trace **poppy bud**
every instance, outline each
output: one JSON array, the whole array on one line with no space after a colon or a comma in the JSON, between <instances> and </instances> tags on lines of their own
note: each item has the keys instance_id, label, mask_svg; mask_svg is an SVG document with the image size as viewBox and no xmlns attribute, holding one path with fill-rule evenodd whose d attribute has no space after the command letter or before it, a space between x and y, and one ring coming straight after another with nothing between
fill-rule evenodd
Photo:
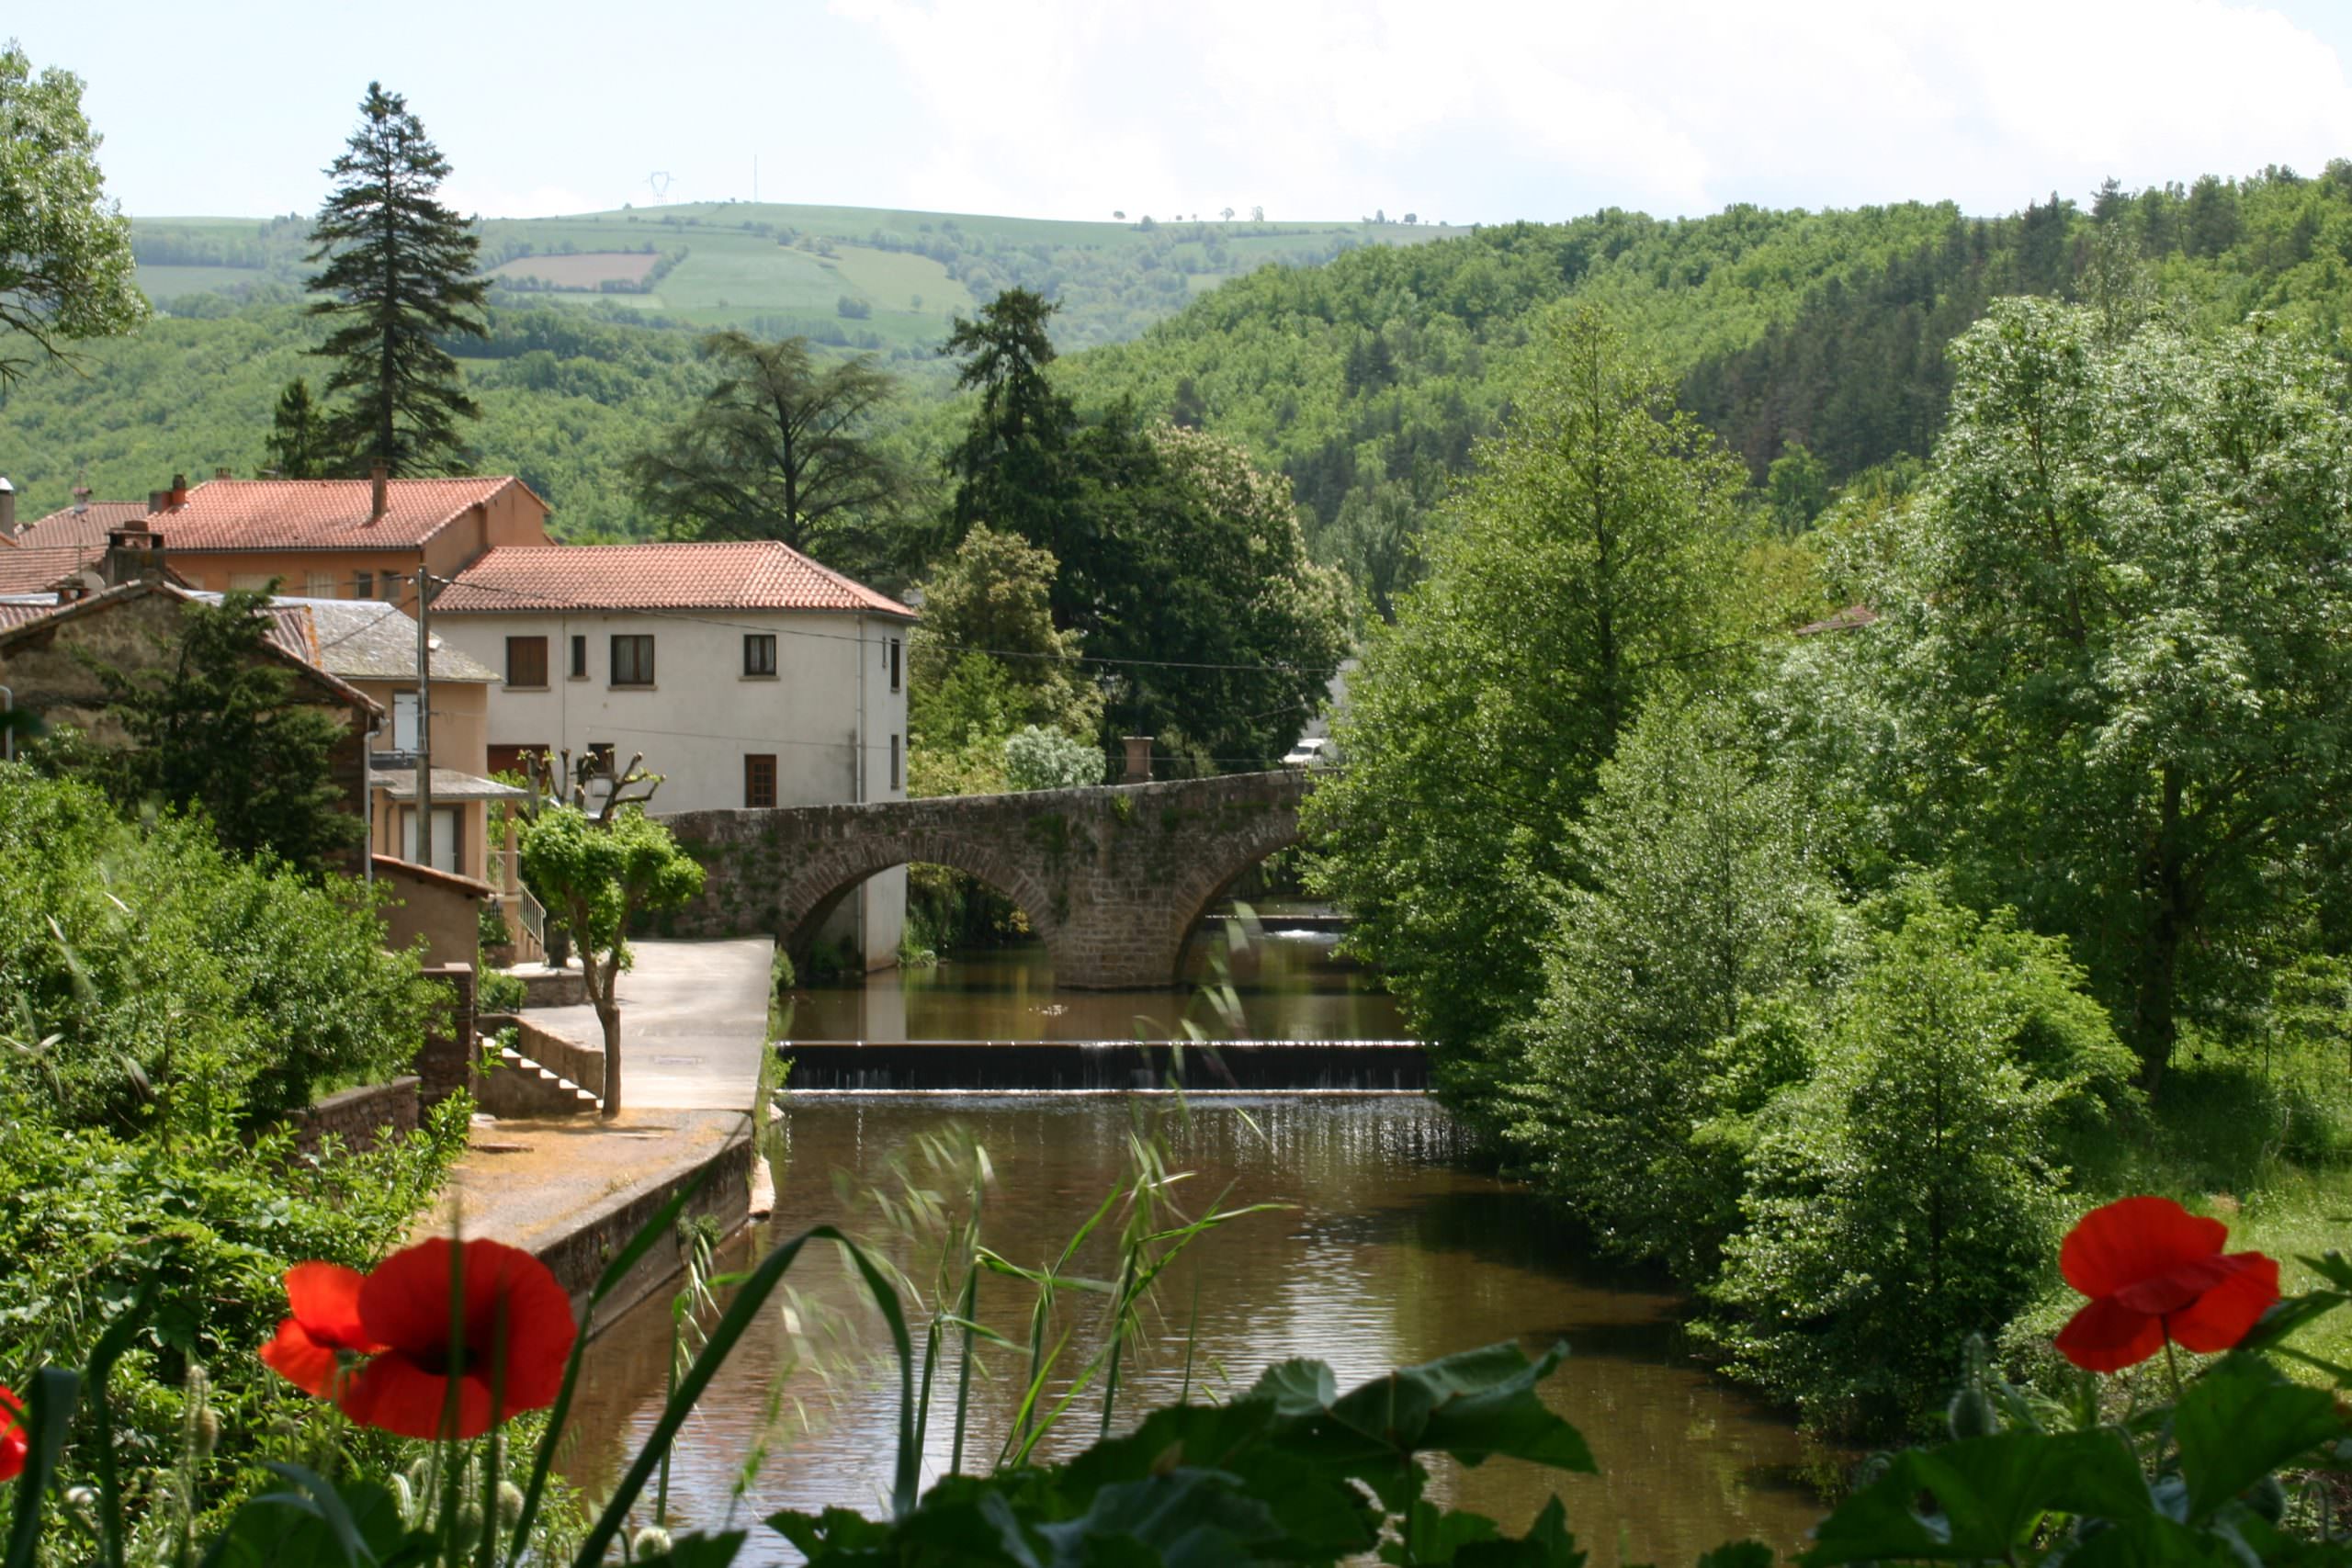
<instances>
[{"instance_id":1,"label":"poppy bud","mask_svg":"<svg viewBox=\"0 0 2352 1568\"><path fill-rule=\"evenodd\" d=\"M206 1405L198 1411L194 1424L195 1452L199 1461L209 1459L217 1448L220 1433L220 1415L211 1406Z\"/></svg>"},{"instance_id":2,"label":"poppy bud","mask_svg":"<svg viewBox=\"0 0 2352 1568\"><path fill-rule=\"evenodd\" d=\"M416 1517L414 1494L406 1475L395 1472L388 1479L388 1487L392 1498L397 1517L405 1525L413 1526L420 1522Z\"/></svg>"},{"instance_id":3,"label":"poppy bud","mask_svg":"<svg viewBox=\"0 0 2352 1568\"><path fill-rule=\"evenodd\" d=\"M1972 1383L1962 1388L1954 1396L1948 1409L1948 1423L1952 1438L1959 1440L1993 1435L1997 1428L1992 1401L1981 1385Z\"/></svg>"},{"instance_id":4,"label":"poppy bud","mask_svg":"<svg viewBox=\"0 0 2352 1568\"><path fill-rule=\"evenodd\" d=\"M458 1545L463 1550L468 1550L480 1540L484 1527L484 1517L481 1510L478 1505L469 1502L459 1509L456 1524L455 1535Z\"/></svg>"},{"instance_id":5,"label":"poppy bud","mask_svg":"<svg viewBox=\"0 0 2352 1568\"><path fill-rule=\"evenodd\" d=\"M512 1529L521 1517L524 1502L524 1495L521 1488L511 1481L501 1481L497 1490L497 1514L502 1529Z\"/></svg>"},{"instance_id":6,"label":"poppy bud","mask_svg":"<svg viewBox=\"0 0 2352 1568\"><path fill-rule=\"evenodd\" d=\"M632 1557L642 1557L671 1552L673 1544L671 1535L666 1529L657 1526L648 1526L639 1531L632 1541Z\"/></svg>"}]
</instances>

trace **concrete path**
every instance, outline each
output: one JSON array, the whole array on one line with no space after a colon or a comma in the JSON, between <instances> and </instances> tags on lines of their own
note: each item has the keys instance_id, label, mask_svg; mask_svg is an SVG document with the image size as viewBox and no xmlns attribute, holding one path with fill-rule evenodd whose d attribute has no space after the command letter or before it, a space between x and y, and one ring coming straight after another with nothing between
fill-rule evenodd
<instances>
[{"instance_id":1,"label":"concrete path","mask_svg":"<svg viewBox=\"0 0 2352 1568\"><path fill-rule=\"evenodd\" d=\"M635 965L619 977L623 1074L621 1102L625 1111L696 1109L749 1111L767 1042L767 1019L773 941L765 938L699 942L648 940L631 943ZM582 1043L601 1045L601 1031L592 1007L531 1010L532 1021Z\"/></svg>"}]
</instances>

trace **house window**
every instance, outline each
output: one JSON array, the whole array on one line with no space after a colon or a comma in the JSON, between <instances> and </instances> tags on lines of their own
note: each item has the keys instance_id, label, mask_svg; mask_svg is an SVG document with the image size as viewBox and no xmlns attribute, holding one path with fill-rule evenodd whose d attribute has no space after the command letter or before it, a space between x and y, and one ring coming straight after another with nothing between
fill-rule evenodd
<instances>
[{"instance_id":1,"label":"house window","mask_svg":"<svg viewBox=\"0 0 2352 1568\"><path fill-rule=\"evenodd\" d=\"M276 580L266 573L232 573L229 578L229 588L231 592L260 592L268 591Z\"/></svg>"},{"instance_id":2,"label":"house window","mask_svg":"<svg viewBox=\"0 0 2352 1568\"><path fill-rule=\"evenodd\" d=\"M888 736L888 787L892 790L898 790L901 784L900 750L899 734L893 733Z\"/></svg>"},{"instance_id":3,"label":"house window","mask_svg":"<svg viewBox=\"0 0 2352 1568\"><path fill-rule=\"evenodd\" d=\"M776 804L776 757L773 754L746 754L744 758L744 804L746 807L774 807Z\"/></svg>"},{"instance_id":4,"label":"house window","mask_svg":"<svg viewBox=\"0 0 2352 1568\"><path fill-rule=\"evenodd\" d=\"M894 637L888 640L889 691L896 693L901 689L902 671L901 667L901 640Z\"/></svg>"},{"instance_id":5,"label":"house window","mask_svg":"<svg viewBox=\"0 0 2352 1568\"><path fill-rule=\"evenodd\" d=\"M463 860L459 840L460 814L456 807L436 807L433 813L433 840L430 863L433 868L455 874L461 872ZM402 860L416 864L416 807L410 806L401 808Z\"/></svg>"},{"instance_id":6,"label":"house window","mask_svg":"<svg viewBox=\"0 0 2352 1568\"><path fill-rule=\"evenodd\" d=\"M533 637L510 637L506 638L506 684L510 687L545 687L548 683L548 639L542 636Z\"/></svg>"},{"instance_id":7,"label":"house window","mask_svg":"<svg viewBox=\"0 0 2352 1568\"><path fill-rule=\"evenodd\" d=\"M387 571L381 575L379 581L381 598L385 603L397 604L401 600L404 580L401 574Z\"/></svg>"},{"instance_id":8,"label":"house window","mask_svg":"<svg viewBox=\"0 0 2352 1568\"><path fill-rule=\"evenodd\" d=\"M777 639L774 634L745 634L743 640L743 674L749 678L776 675L776 656Z\"/></svg>"},{"instance_id":9,"label":"house window","mask_svg":"<svg viewBox=\"0 0 2352 1568\"><path fill-rule=\"evenodd\" d=\"M331 573L311 572L306 577L305 596L316 599L330 599L338 597L336 578Z\"/></svg>"},{"instance_id":10,"label":"house window","mask_svg":"<svg viewBox=\"0 0 2352 1568\"><path fill-rule=\"evenodd\" d=\"M616 635L610 638L611 657L609 684L614 687L633 686L652 686L655 678L654 638L651 635Z\"/></svg>"},{"instance_id":11,"label":"house window","mask_svg":"<svg viewBox=\"0 0 2352 1568\"><path fill-rule=\"evenodd\" d=\"M393 693L392 716L393 719L392 751L413 755L419 750L418 694L413 691Z\"/></svg>"},{"instance_id":12,"label":"house window","mask_svg":"<svg viewBox=\"0 0 2352 1568\"><path fill-rule=\"evenodd\" d=\"M587 679L587 637L576 634L570 637L570 678L577 680Z\"/></svg>"},{"instance_id":13,"label":"house window","mask_svg":"<svg viewBox=\"0 0 2352 1568\"><path fill-rule=\"evenodd\" d=\"M357 571L355 580L356 589L355 597L363 600L374 598L374 574L370 571Z\"/></svg>"}]
</instances>

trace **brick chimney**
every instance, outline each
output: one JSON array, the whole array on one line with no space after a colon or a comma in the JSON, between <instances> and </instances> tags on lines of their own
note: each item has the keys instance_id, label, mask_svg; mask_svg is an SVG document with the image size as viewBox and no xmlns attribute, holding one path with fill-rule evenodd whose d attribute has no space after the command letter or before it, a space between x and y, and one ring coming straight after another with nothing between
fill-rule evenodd
<instances>
[{"instance_id":1,"label":"brick chimney","mask_svg":"<svg viewBox=\"0 0 2352 1568\"><path fill-rule=\"evenodd\" d=\"M166 498L166 506L175 509L186 505L188 495L188 486L185 474L174 473L171 487Z\"/></svg>"},{"instance_id":2,"label":"brick chimney","mask_svg":"<svg viewBox=\"0 0 2352 1568\"><path fill-rule=\"evenodd\" d=\"M371 524L381 519L388 510L388 488L389 475L388 463L379 458L373 463L371 474L372 487L371 512L368 521Z\"/></svg>"},{"instance_id":3,"label":"brick chimney","mask_svg":"<svg viewBox=\"0 0 2352 1568\"><path fill-rule=\"evenodd\" d=\"M86 514L93 491L86 484L77 484L72 491L73 502L72 511L74 515Z\"/></svg>"},{"instance_id":4,"label":"brick chimney","mask_svg":"<svg viewBox=\"0 0 2352 1568\"><path fill-rule=\"evenodd\" d=\"M13 485L6 477L0 477L0 537L13 537L16 532L16 494Z\"/></svg>"},{"instance_id":5,"label":"brick chimney","mask_svg":"<svg viewBox=\"0 0 2352 1568\"><path fill-rule=\"evenodd\" d=\"M1154 738L1148 736L1129 736L1122 738L1125 750L1125 773L1121 782L1125 784L1149 783L1152 777L1152 751Z\"/></svg>"},{"instance_id":6,"label":"brick chimney","mask_svg":"<svg viewBox=\"0 0 2352 1568\"><path fill-rule=\"evenodd\" d=\"M150 529L144 519L135 519L107 532L107 544L101 570L107 587L111 588L140 581L161 582L164 577L164 545L162 536Z\"/></svg>"}]
</instances>

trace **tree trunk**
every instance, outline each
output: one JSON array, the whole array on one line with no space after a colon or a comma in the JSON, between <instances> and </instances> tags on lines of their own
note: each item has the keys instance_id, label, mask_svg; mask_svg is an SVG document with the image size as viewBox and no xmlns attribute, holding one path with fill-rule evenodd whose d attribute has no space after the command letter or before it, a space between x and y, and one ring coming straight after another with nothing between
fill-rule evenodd
<instances>
[{"instance_id":1,"label":"tree trunk","mask_svg":"<svg viewBox=\"0 0 2352 1568\"><path fill-rule=\"evenodd\" d=\"M2131 1041L2141 1061L2141 1083L2153 1100L2157 1095L2177 1039L2177 964L2181 945L2194 917L2189 880L2178 842L2184 780L2177 768L2164 772L2159 831L2150 849L2143 877L2143 895L2149 902L2149 914L2142 938L2133 1000Z\"/></svg>"},{"instance_id":2,"label":"tree trunk","mask_svg":"<svg viewBox=\"0 0 2352 1568\"><path fill-rule=\"evenodd\" d=\"M621 1109L621 1084L622 1062L619 1006L608 987L605 998L599 1002L596 1010L603 1032L606 1065L600 1115L608 1120L616 1116Z\"/></svg>"}]
</instances>

